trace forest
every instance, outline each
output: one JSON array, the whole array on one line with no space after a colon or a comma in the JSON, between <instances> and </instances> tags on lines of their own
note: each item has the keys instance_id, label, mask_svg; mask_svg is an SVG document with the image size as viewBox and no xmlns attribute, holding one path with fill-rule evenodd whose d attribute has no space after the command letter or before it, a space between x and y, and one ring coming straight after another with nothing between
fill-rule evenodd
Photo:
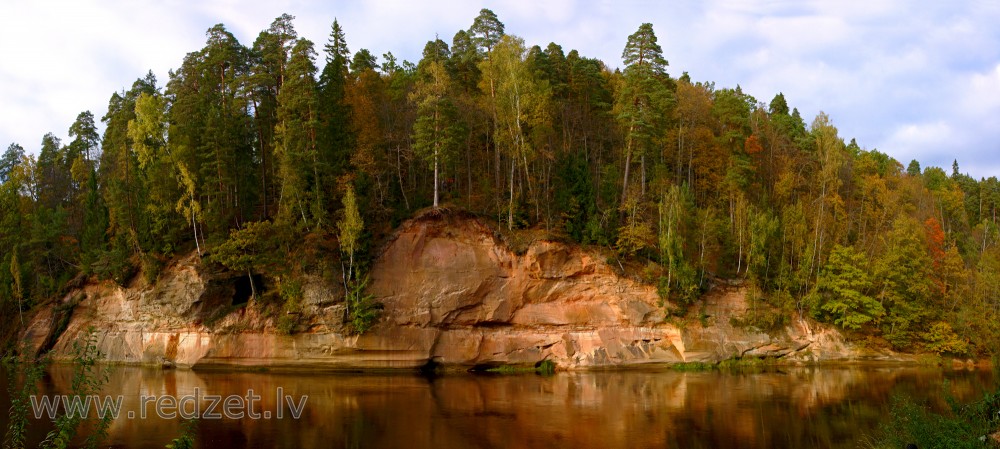
<instances>
[{"instance_id":1,"label":"forest","mask_svg":"<svg viewBox=\"0 0 1000 449\"><path fill-rule=\"evenodd\" d=\"M629 275L654 285L675 318L697 314L697 300L714 282L739 282L746 287L754 311L743 325L773 330L805 316L837 326L866 345L958 356L986 355L1000 347L1000 182L994 177L978 180L961 173L956 160L950 170L901 161L842 137L823 112L808 123L780 92L766 103L742 91L672 75L651 24L643 24L624 42L620 69L555 44L530 46L508 30L492 11L485 9L450 41L429 40L417 64L362 49L351 54L345 29L335 19L323 48L296 33L291 15L281 15L247 47L220 24L208 29L204 47L188 53L164 83L150 72L111 97L101 117L82 111L68 129L70 143L46 133L34 152L12 142L0 158L0 314L8 338L23 327L26 314L91 278L125 284L136 275L153 282L170 258L195 251L209 262L272 279L275 301L295 302L295 278L317 272L343 283L348 301L364 301L365 270L380 239L420 210L466 210L511 233L532 231L599 250Z\"/></svg>"}]
</instances>

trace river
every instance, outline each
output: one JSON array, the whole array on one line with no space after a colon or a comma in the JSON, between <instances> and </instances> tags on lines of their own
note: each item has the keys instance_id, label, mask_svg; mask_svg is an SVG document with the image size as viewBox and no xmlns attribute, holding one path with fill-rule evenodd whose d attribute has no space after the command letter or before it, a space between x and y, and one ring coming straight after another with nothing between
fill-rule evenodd
<instances>
[{"instance_id":1,"label":"river","mask_svg":"<svg viewBox=\"0 0 1000 449\"><path fill-rule=\"evenodd\" d=\"M218 449L232 447L294 448L742 448L854 448L886 419L893 394L905 394L941 407L944 382L959 400L971 400L997 385L992 372L930 368L857 366L853 367L787 368L761 373L649 371L645 370L560 373L552 376L455 374L430 378L407 374L344 374L193 371L111 366L102 393L121 398L120 416L111 423L109 437L101 447L161 448L182 432L181 420L173 415L200 413L195 447ZM53 366L43 378L40 394L51 396L67 392L73 376L68 366ZM32 422L29 442L36 443L50 426L45 418ZM6 388L0 395L0 407L7 411L10 401ZM231 407L225 409L226 397L233 395ZM9 419L5 414L0 421L5 430ZM169 398L183 402L174 408ZM211 402L218 403L209 416Z\"/></svg>"}]
</instances>

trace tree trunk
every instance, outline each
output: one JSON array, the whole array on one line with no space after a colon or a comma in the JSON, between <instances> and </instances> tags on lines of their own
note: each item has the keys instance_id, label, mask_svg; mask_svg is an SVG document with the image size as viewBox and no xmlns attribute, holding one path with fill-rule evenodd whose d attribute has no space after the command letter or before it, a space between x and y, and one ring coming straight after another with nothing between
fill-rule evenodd
<instances>
[{"instance_id":1,"label":"tree trunk","mask_svg":"<svg viewBox=\"0 0 1000 449\"><path fill-rule=\"evenodd\" d=\"M433 206L436 210L439 206L439 166L438 151L435 147L434 158L434 185L433 202Z\"/></svg>"},{"instance_id":2,"label":"tree trunk","mask_svg":"<svg viewBox=\"0 0 1000 449\"><path fill-rule=\"evenodd\" d=\"M646 174L646 167L645 154L640 155L641 163L641 196L645 196Z\"/></svg>"},{"instance_id":3,"label":"tree trunk","mask_svg":"<svg viewBox=\"0 0 1000 449\"><path fill-rule=\"evenodd\" d=\"M435 138L433 154L434 164L434 173L433 206L436 210L439 205L439 162L440 140L440 125L437 106L435 102L434 118L435 132L434 138Z\"/></svg>"},{"instance_id":4,"label":"tree trunk","mask_svg":"<svg viewBox=\"0 0 1000 449\"><path fill-rule=\"evenodd\" d=\"M192 205L192 227L198 255L201 257L202 255L198 238L197 226L193 209Z\"/></svg>"},{"instance_id":5,"label":"tree trunk","mask_svg":"<svg viewBox=\"0 0 1000 449\"><path fill-rule=\"evenodd\" d=\"M508 221L508 229L512 231L513 225L513 218L514 196L514 183L515 165L516 159L512 159L511 164L509 188L510 195L509 198Z\"/></svg>"},{"instance_id":6,"label":"tree trunk","mask_svg":"<svg viewBox=\"0 0 1000 449\"><path fill-rule=\"evenodd\" d=\"M625 155L626 155L623 180L622 203L623 205L626 200L628 192L628 185L632 152L632 139L628 137L627 141ZM629 134L634 133L634 125L630 126Z\"/></svg>"},{"instance_id":7,"label":"tree trunk","mask_svg":"<svg viewBox=\"0 0 1000 449\"><path fill-rule=\"evenodd\" d=\"M410 207L405 191L403 183L402 173L401 166L401 149L397 144L396 148L397 156L397 176L399 184L402 197L407 211L411 208Z\"/></svg>"},{"instance_id":8,"label":"tree trunk","mask_svg":"<svg viewBox=\"0 0 1000 449\"><path fill-rule=\"evenodd\" d=\"M631 153L627 151L626 154L626 158L625 162L623 182L622 203L624 204L626 200L628 191L628 182L631 160Z\"/></svg>"},{"instance_id":9,"label":"tree trunk","mask_svg":"<svg viewBox=\"0 0 1000 449\"><path fill-rule=\"evenodd\" d=\"M257 292L254 283L253 277L250 268L247 269L248 273L248 278L250 283L252 295L252 298L256 299L257 297Z\"/></svg>"}]
</instances>

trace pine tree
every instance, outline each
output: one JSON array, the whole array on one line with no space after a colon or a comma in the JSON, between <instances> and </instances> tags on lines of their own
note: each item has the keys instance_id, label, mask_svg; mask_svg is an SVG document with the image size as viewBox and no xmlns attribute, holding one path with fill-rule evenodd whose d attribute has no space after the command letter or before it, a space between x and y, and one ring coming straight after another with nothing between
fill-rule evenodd
<instances>
[{"instance_id":1,"label":"pine tree","mask_svg":"<svg viewBox=\"0 0 1000 449\"><path fill-rule=\"evenodd\" d=\"M646 154L652 149L665 127L663 121L673 100L667 83L668 79L665 69L668 63L663 56L651 24L644 22L636 32L630 35L622 54L623 61L626 65L622 82L616 95L615 104L615 114L624 131L625 140L622 191L622 204L629 191L629 181L633 157L637 155L641 161L641 172L640 193L644 194L646 186Z\"/></svg>"},{"instance_id":2,"label":"pine tree","mask_svg":"<svg viewBox=\"0 0 1000 449\"><path fill-rule=\"evenodd\" d=\"M320 124L315 76L316 70L313 60L315 53L312 42L305 39L299 39L293 49L288 63L286 79L278 96L278 124L275 131L275 148L281 184L281 191L278 216L280 222L286 225L301 223L307 226L323 226L326 218L326 210L324 202L324 179L322 174L326 172L319 154L318 132Z\"/></svg>"},{"instance_id":3,"label":"pine tree","mask_svg":"<svg viewBox=\"0 0 1000 449\"><path fill-rule=\"evenodd\" d=\"M7 182L11 173L21 162L21 160L24 156L24 149L18 143L11 143L1 157L0 155L0 184Z\"/></svg>"},{"instance_id":4,"label":"pine tree","mask_svg":"<svg viewBox=\"0 0 1000 449\"><path fill-rule=\"evenodd\" d=\"M73 124L69 129L69 135L75 139L69 144L69 156L72 160L81 155L89 164L99 159L99 135L96 128L93 114L89 111L84 111L79 114Z\"/></svg>"},{"instance_id":5,"label":"pine tree","mask_svg":"<svg viewBox=\"0 0 1000 449\"><path fill-rule=\"evenodd\" d=\"M261 32L255 41L249 55L250 70L247 76L247 81L253 113L256 149L259 160L260 186L260 218L269 218L273 213L272 205L278 201L278 189L274 180L277 176L277 167L274 154L274 133L277 122L277 95L284 81L290 51L298 37L291 20L295 18L287 14L282 14L272 22L268 29Z\"/></svg>"},{"instance_id":6,"label":"pine tree","mask_svg":"<svg viewBox=\"0 0 1000 449\"><path fill-rule=\"evenodd\" d=\"M473 43L479 50L481 54L488 55L499 42L505 34L505 27L493 11L483 8L475 19L467 34L471 37Z\"/></svg>"},{"instance_id":7,"label":"pine tree","mask_svg":"<svg viewBox=\"0 0 1000 449\"><path fill-rule=\"evenodd\" d=\"M148 202L148 190L140 171L136 153L133 149L133 143L128 135L128 124L135 119L135 109L136 99L143 94L151 95L157 92L155 76L150 72L145 77L135 81L130 90L113 94L109 102L108 111L102 119L105 124L105 130L102 138L100 161L98 175L101 181L98 186L109 216L108 234L112 245L108 254L138 254L151 248L153 244L149 229L149 221L145 206Z\"/></svg>"}]
</instances>

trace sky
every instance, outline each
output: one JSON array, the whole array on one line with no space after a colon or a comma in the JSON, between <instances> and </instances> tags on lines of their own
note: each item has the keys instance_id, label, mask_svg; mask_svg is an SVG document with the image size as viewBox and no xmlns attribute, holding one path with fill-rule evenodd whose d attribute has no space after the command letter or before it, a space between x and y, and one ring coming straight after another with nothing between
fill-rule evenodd
<instances>
[{"instance_id":1,"label":"sky","mask_svg":"<svg viewBox=\"0 0 1000 449\"><path fill-rule=\"evenodd\" d=\"M206 29L221 22L247 47L281 13L293 14L299 36L313 41L321 52L335 17L343 27L350 51L366 48L378 57L390 50L399 60L417 61L425 43L437 36L450 43L455 31L469 28L481 8L493 9L509 33L523 37L528 45L555 43L619 68L626 38L645 22L652 23L673 77L688 72L694 81L714 81L717 88L739 86L764 104L782 91L791 107L797 107L808 124L821 111L826 112L845 140L855 138L863 148L881 150L905 164L913 159L948 170L956 158L962 171L976 178L1000 175L1000 0L941 1L937 0L757 0L658 1L650 0L386 0L382 1L210 0L44 0L0 3L0 88L0 151L14 141L36 155L43 135L49 131L68 142L67 130L80 112L90 110L98 119L105 114L110 96L151 70L162 86L187 53L204 47Z\"/></svg>"}]
</instances>

